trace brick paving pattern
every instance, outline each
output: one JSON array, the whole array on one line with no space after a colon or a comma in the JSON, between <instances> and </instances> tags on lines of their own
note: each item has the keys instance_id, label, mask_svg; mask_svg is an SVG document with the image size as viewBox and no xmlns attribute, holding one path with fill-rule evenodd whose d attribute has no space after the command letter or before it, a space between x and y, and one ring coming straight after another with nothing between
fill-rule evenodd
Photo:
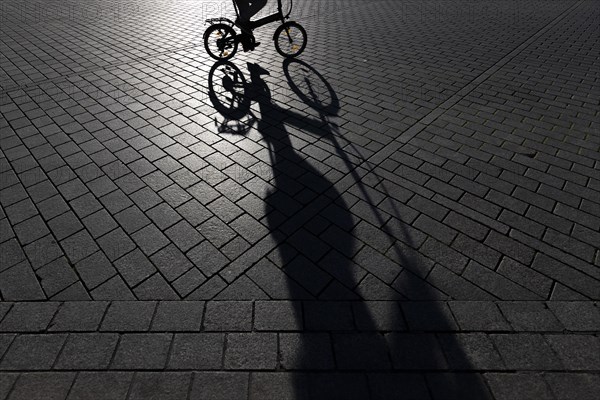
<instances>
[{"instance_id":1,"label":"brick paving pattern","mask_svg":"<svg viewBox=\"0 0 600 400\"><path fill-rule=\"evenodd\" d=\"M598 61L600 6L593 0L470 1L308 0L295 5L293 16L307 28L309 44L300 59L286 62L273 50L270 27L256 31L262 45L252 53L239 53L227 65L215 65L202 48L203 19L232 13L231 5L206 1L110 1L39 2L7 0L0 3L0 399L391 399L401 395L416 399L592 399L600 390L600 82ZM243 80L241 112L225 114L218 91L224 72Z\"/></svg>"}]
</instances>

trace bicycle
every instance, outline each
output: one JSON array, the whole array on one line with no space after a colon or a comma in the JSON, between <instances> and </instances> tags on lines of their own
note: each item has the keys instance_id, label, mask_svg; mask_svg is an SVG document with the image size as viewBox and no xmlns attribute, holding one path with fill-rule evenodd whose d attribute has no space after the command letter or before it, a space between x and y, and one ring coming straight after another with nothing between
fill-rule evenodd
<instances>
[{"instance_id":1,"label":"bicycle","mask_svg":"<svg viewBox=\"0 0 600 400\"><path fill-rule=\"evenodd\" d=\"M206 23L212 24L206 30L203 37L205 49L212 58L218 60L227 60L233 57L237 51L238 46L241 42L245 51L251 51L257 46L252 30L274 22L281 21L281 25L275 30L273 37L276 52L285 57L296 57L304 51L307 43L307 35L303 26L294 21L287 21L291 12L293 4L291 0L288 13L284 15L282 8L282 0L278 0L278 12L255 21L248 21L246 28L240 24L240 13L234 0L233 2L237 18L235 22L225 17L207 19ZM235 31L234 26L241 30L239 34Z\"/></svg>"}]
</instances>

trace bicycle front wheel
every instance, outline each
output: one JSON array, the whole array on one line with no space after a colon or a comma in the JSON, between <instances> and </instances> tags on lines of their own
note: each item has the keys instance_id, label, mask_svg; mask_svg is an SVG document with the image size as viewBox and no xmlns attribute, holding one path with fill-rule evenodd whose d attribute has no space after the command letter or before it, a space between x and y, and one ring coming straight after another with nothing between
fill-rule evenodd
<instances>
[{"instance_id":1,"label":"bicycle front wheel","mask_svg":"<svg viewBox=\"0 0 600 400\"><path fill-rule=\"evenodd\" d=\"M305 30L298 22L290 21L279 26L276 30L274 36L274 41L275 47L278 53L285 57L295 57L301 54L305 49L307 42L307 35Z\"/></svg>"},{"instance_id":2,"label":"bicycle front wheel","mask_svg":"<svg viewBox=\"0 0 600 400\"><path fill-rule=\"evenodd\" d=\"M236 34L233 28L226 24L220 23L209 26L204 33L204 45L207 52L213 59L220 60L226 60L232 58L236 52L238 44L236 40Z\"/></svg>"}]
</instances>

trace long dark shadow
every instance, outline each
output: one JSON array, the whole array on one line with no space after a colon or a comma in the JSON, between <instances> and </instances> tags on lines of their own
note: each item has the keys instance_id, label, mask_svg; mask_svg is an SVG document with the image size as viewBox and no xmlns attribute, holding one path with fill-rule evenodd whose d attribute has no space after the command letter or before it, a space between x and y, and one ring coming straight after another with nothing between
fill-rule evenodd
<instances>
[{"instance_id":1,"label":"long dark shadow","mask_svg":"<svg viewBox=\"0 0 600 400\"><path fill-rule=\"evenodd\" d=\"M352 157L348 156L341 145L336 125L329 121L339 113L339 102L331 86L313 67L301 61L285 61L284 71L290 87L300 100L318 112L318 119L308 119L297 112L285 109L274 103L268 86L262 76L269 73L257 64L248 64L249 81L233 63L220 63L212 68L228 68L233 78L224 78L222 86L230 89L229 104L212 100L218 110L226 118L228 131L243 133L249 123L255 124L268 146L274 175L273 188L265 200L271 210L267 216L268 228L276 241L280 266L286 274L290 300L303 300L303 307L293 307L301 332L280 334L281 365L287 371L312 372L308 374L293 373L293 392L286 395L293 399L425 399L434 398L489 399L487 388L476 376L438 373L458 367L458 371L473 371L473 367L454 336L414 332L408 335L400 304L408 299L400 294L382 297L387 302L365 302L356 291L365 271L354 263L353 258L364 245L352 235L356 222L347 203L331 181L295 150L285 124L327 140L360 191L382 229L385 221L356 167L360 162L360 149L353 148ZM424 313L420 318L438 323L448 317L444 304L434 305L429 302L427 307L411 310ZM411 262L395 244L396 262L406 268ZM363 392L360 382L367 374L370 392ZM261 117L255 117L250 109L252 102L258 105ZM435 299L435 293L419 293L419 299ZM409 232L400 233L407 245L411 245ZM324 373L335 368L343 374ZM308 210L305 217L298 220L297 215ZM402 220L398 210L394 209L395 217ZM447 364L447 357L452 357L452 366ZM388 374L393 370L407 374ZM372 174L375 169L365 164ZM395 232L385 232L393 237Z\"/></svg>"}]
</instances>

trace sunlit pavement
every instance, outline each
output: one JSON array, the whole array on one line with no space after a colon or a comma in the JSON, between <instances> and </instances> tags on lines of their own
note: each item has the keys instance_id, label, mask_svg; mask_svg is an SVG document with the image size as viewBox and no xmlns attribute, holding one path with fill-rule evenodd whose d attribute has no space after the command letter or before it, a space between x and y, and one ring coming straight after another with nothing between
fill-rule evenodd
<instances>
[{"instance_id":1,"label":"sunlit pavement","mask_svg":"<svg viewBox=\"0 0 600 400\"><path fill-rule=\"evenodd\" d=\"M284 61L272 45L275 24L257 30L258 49L216 65L201 44L205 18L234 15L230 3L188 0L39 2L10 0L0 4L0 399L361 399L595 399L600 390L600 148L599 3L584 1L296 1L292 15L308 32L308 48L298 59Z\"/></svg>"}]
</instances>

